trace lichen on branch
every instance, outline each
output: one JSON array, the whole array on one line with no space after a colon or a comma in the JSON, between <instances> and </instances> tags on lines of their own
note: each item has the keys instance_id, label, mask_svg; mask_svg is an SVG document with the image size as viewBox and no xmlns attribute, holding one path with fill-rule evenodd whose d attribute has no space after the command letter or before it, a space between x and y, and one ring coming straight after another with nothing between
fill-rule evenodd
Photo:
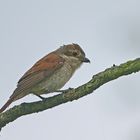
<instances>
[{"instance_id":1,"label":"lichen on branch","mask_svg":"<svg viewBox=\"0 0 140 140\"><path fill-rule=\"evenodd\" d=\"M140 71L140 58L137 58L137 59L129 61L118 66L114 65L111 67L93 76L91 80L83 85L80 86L74 89L70 89L66 91L63 93L56 95L52 97L46 98L45 100L41 101L34 102L30 103L23 103L8 110L7 111L0 114L0 130L7 124L11 122L24 115L30 114L46 110L54 107L67 102L71 101L76 100L91 93L101 86L108 82L118 78L122 76L128 75L136 72Z\"/></svg>"}]
</instances>

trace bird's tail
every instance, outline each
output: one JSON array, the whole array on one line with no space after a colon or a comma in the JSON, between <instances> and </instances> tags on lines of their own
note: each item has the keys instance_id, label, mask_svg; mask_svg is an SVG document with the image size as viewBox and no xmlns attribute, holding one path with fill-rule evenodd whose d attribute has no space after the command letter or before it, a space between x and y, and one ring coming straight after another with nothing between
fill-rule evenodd
<instances>
[{"instance_id":1,"label":"bird's tail","mask_svg":"<svg viewBox=\"0 0 140 140\"><path fill-rule=\"evenodd\" d=\"M1 113L13 102L27 95L29 93L27 91L25 92L26 91L22 92L17 89L19 88L16 88L12 95L11 95L9 99L3 106L0 110L0 114Z\"/></svg>"},{"instance_id":2,"label":"bird's tail","mask_svg":"<svg viewBox=\"0 0 140 140\"><path fill-rule=\"evenodd\" d=\"M14 98L10 98L3 106L0 110L0 114L1 113L14 101Z\"/></svg>"}]
</instances>

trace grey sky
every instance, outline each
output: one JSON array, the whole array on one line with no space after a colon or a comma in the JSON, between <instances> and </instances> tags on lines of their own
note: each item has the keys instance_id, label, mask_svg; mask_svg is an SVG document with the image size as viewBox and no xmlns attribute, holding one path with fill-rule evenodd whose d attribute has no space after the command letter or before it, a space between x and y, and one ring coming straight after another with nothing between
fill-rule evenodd
<instances>
[{"instance_id":1,"label":"grey sky","mask_svg":"<svg viewBox=\"0 0 140 140\"><path fill-rule=\"evenodd\" d=\"M76 87L88 81L95 74L114 64L118 64L136 58L140 56L140 0L88 0L84 1L76 0L67 1L63 0L55 1L57 0L22 0L0 0L0 62L1 66L0 73L1 80L0 93L0 106L2 106L12 93L18 80L35 62L46 54L64 44L73 43L71 42L78 43L84 49L92 64L84 64L75 74L72 79L68 82L64 88L72 87ZM140 91L139 87L140 79L140 73L132 74L132 75L115 80L101 87L92 94L85 97L77 101L65 104L43 112L22 117L6 126L1 133L0 140L19 140L32 139L36 140L40 139L45 140L72 140L94 140L140 140L140 114L139 110L140 106ZM39 99L36 97L31 95L12 104L10 107L25 102L31 102Z\"/></svg>"}]
</instances>

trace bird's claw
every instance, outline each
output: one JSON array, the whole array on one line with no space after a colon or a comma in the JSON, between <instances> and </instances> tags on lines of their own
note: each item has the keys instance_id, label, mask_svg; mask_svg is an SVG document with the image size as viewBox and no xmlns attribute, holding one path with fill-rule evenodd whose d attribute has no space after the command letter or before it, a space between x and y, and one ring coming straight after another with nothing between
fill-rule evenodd
<instances>
[{"instance_id":1,"label":"bird's claw","mask_svg":"<svg viewBox=\"0 0 140 140\"><path fill-rule=\"evenodd\" d=\"M68 90L73 90L75 88L70 88L63 90L58 90L54 92L60 92L64 93L70 91Z\"/></svg>"}]
</instances>

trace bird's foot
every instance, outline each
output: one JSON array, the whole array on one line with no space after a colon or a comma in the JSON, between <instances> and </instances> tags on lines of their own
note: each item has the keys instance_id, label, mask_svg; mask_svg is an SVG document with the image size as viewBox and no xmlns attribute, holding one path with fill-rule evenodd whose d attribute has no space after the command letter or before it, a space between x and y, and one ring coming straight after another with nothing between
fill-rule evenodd
<instances>
[{"instance_id":1,"label":"bird's foot","mask_svg":"<svg viewBox=\"0 0 140 140\"><path fill-rule=\"evenodd\" d=\"M70 90L75 89L73 88L67 88L69 89L61 90L57 90L54 92L60 92L64 93L69 91Z\"/></svg>"}]
</instances>

